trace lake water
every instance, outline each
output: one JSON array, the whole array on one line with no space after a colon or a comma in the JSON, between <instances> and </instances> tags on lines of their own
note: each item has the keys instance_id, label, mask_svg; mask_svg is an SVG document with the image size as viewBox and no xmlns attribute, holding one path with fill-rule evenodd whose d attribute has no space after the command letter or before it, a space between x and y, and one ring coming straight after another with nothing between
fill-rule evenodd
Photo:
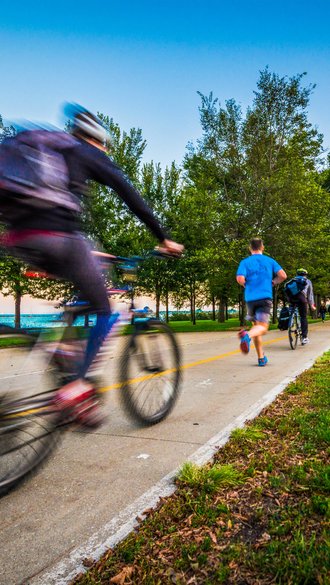
<instances>
[{"instance_id":1,"label":"lake water","mask_svg":"<svg viewBox=\"0 0 330 585\"><path fill-rule=\"evenodd\" d=\"M53 314L21 314L21 328L37 328L54 327L58 327L62 325L61 318L61 313L57 313ZM14 326L14 314L0 314L0 323L6 325L10 326ZM84 325L84 316L79 316L76 322L77 325Z\"/></svg>"},{"instance_id":2,"label":"lake water","mask_svg":"<svg viewBox=\"0 0 330 585\"><path fill-rule=\"evenodd\" d=\"M57 327L61 326L61 313L57 313L51 314L21 314L21 328L34 328ZM10 326L14 326L14 314L0 314L0 324L2 324ZM75 323L76 325L80 326L84 326L84 316L80 316ZM189 316L189 311L170 311L169 314L176 313L185 313ZM165 311L160 311L160 318L165 320ZM92 323L95 318L91 317Z\"/></svg>"}]
</instances>

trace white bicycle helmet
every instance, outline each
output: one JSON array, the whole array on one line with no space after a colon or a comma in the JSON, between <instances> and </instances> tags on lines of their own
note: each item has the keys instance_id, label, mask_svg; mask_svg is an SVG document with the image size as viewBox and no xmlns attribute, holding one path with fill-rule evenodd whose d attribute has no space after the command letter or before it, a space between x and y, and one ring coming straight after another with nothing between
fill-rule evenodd
<instances>
[{"instance_id":1,"label":"white bicycle helmet","mask_svg":"<svg viewBox=\"0 0 330 585\"><path fill-rule=\"evenodd\" d=\"M80 105L73 103L67 103L64 107L64 115L69 119L70 129L73 134L81 134L81 135L92 139L104 145L108 141L110 141L110 137L104 126L99 118Z\"/></svg>"}]
</instances>

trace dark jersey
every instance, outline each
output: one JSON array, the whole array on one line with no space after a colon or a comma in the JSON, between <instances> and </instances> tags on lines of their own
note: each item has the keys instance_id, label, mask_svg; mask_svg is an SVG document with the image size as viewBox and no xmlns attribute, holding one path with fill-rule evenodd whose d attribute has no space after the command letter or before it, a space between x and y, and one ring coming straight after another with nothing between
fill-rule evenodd
<instances>
[{"instance_id":1,"label":"dark jersey","mask_svg":"<svg viewBox=\"0 0 330 585\"><path fill-rule=\"evenodd\" d=\"M148 227L158 240L162 241L168 237L151 210L123 172L104 152L84 141L79 140L76 146L62 152L68 166L70 191L82 199L86 192L88 180L92 180L112 188L121 198L135 215ZM35 210L27 206L23 213L20 212L19 219L13 221L11 227L16 230L25 229L31 229L70 232L80 230L80 218L76 213L61 207L57 207L46 210Z\"/></svg>"}]
</instances>

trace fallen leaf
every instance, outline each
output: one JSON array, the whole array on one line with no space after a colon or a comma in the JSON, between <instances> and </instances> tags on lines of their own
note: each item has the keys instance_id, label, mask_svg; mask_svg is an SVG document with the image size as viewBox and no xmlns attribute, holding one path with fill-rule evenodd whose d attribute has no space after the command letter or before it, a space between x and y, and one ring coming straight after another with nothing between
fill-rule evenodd
<instances>
[{"instance_id":1,"label":"fallen leaf","mask_svg":"<svg viewBox=\"0 0 330 585\"><path fill-rule=\"evenodd\" d=\"M117 585L124 585L127 577L128 579L132 574L134 570L133 566L126 566L128 567L124 567L122 571L115 576L110 579L110 583L113 583Z\"/></svg>"}]
</instances>

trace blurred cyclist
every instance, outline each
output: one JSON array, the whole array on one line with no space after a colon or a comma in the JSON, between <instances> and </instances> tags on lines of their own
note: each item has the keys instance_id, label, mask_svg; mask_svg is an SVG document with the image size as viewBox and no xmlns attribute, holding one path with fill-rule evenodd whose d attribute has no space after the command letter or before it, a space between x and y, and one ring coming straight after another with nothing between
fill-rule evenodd
<instances>
[{"instance_id":1,"label":"blurred cyclist","mask_svg":"<svg viewBox=\"0 0 330 585\"><path fill-rule=\"evenodd\" d=\"M306 281L303 289L298 293L294 299L291 299L288 297L291 304L297 304L301 320L302 338L303 336L302 343L303 345L308 344L310 341L308 337L308 320L307 322L308 304L312 310L316 310L314 299L312 282L307 278L308 273L306 269L300 267L296 272L296 277L303 277Z\"/></svg>"},{"instance_id":2,"label":"blurred cyclist","mask_svg":"<svg viewBox=\"0 0 330 585\"><path fill-rule=\"evenodd\" d=\"M98 418L97 399L92 393L92 386L86 375L108 332L111 312L106 287L97 258L93 254L89 243L81 232L79 211L58 205L54 207L35 210L21 204L19 214L11 219L10 229L7 234L7 245L13 254L36 267L53 275L71 282L89 304L91 309L97 316L96 323L90 334L83 363L76 379L62 387L58 392L57 399L59 406L65 408L78 403L85 397L92 396L90 409L82 422L87 425L97 426L99 422ZM75 104L66 105L65 114L69 117L70 131L75 139L62 147L61 154L65 160L68 171L70 193L80 202L86 192L86 185L89 180L94 180L113 189L122 199L133 213L148 227L160 243L161 249L170 254L179 255L183 252L183 246L171 240L141 196L121 170L105 153L106 148L107 134L100 120L84 108Z\"/></svg>"}]
</instances>

